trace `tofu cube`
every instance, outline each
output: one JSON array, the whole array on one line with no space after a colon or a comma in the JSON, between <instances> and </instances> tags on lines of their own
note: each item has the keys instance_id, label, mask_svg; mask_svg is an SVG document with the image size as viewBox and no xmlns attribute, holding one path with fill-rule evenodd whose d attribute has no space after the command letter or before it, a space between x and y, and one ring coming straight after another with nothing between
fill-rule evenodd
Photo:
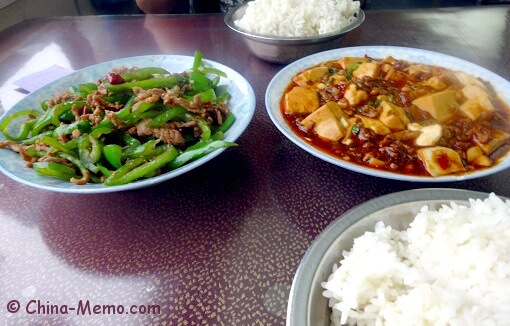
<instances>
[{"instance_id":1,"label":"tofu cube","mask_svg":"<svg viewBox=\"0 0 510 326\"><path fill-rule=\"evenodd\" d=\"M492 160L488 157L486 155L482 155L480 156L471 163L474 165L486 167L489 167L493 165Z\"/></svg>"},{"instance_id":2,"label":"tofu cube","mask_svg":"<svg viewBox=\"0 0 510 326\"><path fill-rule=\"evenodd\" d=\"M375 167L379 167L379 168L387 166L385 165L387 164L383 161L379 159L373 157L369 159L368 162L369 165Z\"/></svg>"},{"instance_id":3,"label":"tofu cube","mask_svg":"<svg viewBox=\"0 0 510 326\"><path fill-rule=\"evenodd\" d=\"M313 89L309 87L297 86L292 89L292 90L285 94L284 101L284 108L286 113L301 114L309 114L313 112L319 108L319 97L317 92Z\"/></svg>"},{"instance_id":4,"label":"tofu cube","mask_svg":"<svg viewBox=\"0 0 510 326\"><path fill-rule=\"evenodd\" d=\"M456 78L461 85L465 86L471 84L477 85L482 88L486 88L486 87L482 81L464 72L458 71L456 71L452 73Z\"/></svg>"},{"instance_id":5,"label":"tofu cube","mask_svg":"<svg viewBox=\"0 0 510 326\"><path fill-rule=\"evenodd\" d=\"M509 134L499 130L492 130L492 140L485 144L480 142L475 139L475 141L480 148L482 148L482 149L486 155L489 155L495 150L501 146L506 142L509 140L510 136Z\"/></svg>"},{"instance_id":6,"label":"tofu cube","mask_svg":"<svg viewBox=\"0 0 510 326\"><path fill-rule=\"evenodd\" d=\"M358 68L352 72L352 75L357 78L361 78L364 76L368 76L373 78L379 76L379 72L380 70L378 64L371 62L366 62L361 64L360 64Z\"/></svg>"},{"instance_id":7,"label":"tofu cube","mask_svg":"<svg viewBox=\"0 0 510 326\"><path fill-rule=\"evenodd\" d=\"M478 146L473 146L467 150L467 160L469 163L474 165L488 167L493 165L492 161L488 156L484 155L484 151Z\"/></svg>"},{"instance_id":8,"label":"tofu cube","mask_svg":"<svg viewBox=\"0 0 510 326\"><path fill-rule=\"evenodd\" d=\"M418 156L424 165L425 168L430 175L434 177L445 175L453 174L458 172L465 171L465 169L459 154L455 151L446 147L436 146L434 147L429 147L418 149L417 152Z\"/></svg>"},{"instance_id":9,"label":"tofu cube","mask_svg":"<svg viewBox=\"0 0 510 326\"><path fill-rule=\"evenodd\" d=\"M357 89L356 85L352 84L349 84L344 94L344 98L348 101L350 105L356 105L367 100L368 100L368 95L365 91Z\"/></svg>"},{"instance_id":10,"label":"tofu cube","mask_svg":"<svg viewBox=\"0 0 510 326\"><path fill-rule=\"evenodd\" d=\"M360 63L365 63L369 61L368 58L362 57L345 57L341 59L338 62L342 67L345 70L347 70L351 68L356 64L362 62Z\"/></svg>"},{"instance_id":11,"label":"tofu cube","mask_svg":"<svg viewBox=\"0 0 510 326\"><path fill-rule=\"evenodd\" d=\"M388 127L394 130L405 130L410 121L406 114L404 109L391 103L387 101L382 101L378 108L381 112L379 119Z\"/></svg>"},{"instance_id":12,"label":"tofu cube","mask_svg":"<svg viewBox=\"0 0 510 326\"><path fill-rule=\"evenodd\" d=\"M472 120L476 120L482 117L486 117L494 112L495 108L489 98L482 96L474 97L467 100L460 105L459 109L468 117Z\"/></svg>"},{"instance_id":13,"label":"tofu cube","mask_svg":"<svg viewBox=\"0 0 510 326\"><path fill-rule=\"evenodd\" d=\"M459 106L456 97L456 91L452 90L446 90L444 91L428 95L415 99L412 103L417 106L420 110L426 111L435 119L440 122L444 122L450 119L458 108Z\"/></svg>"},{"instance_id":14,"label":"tofu cube","mask_svg":"<svg viewBox=\"0 0 510 326\"><path fill-rule=\"evenodd\" d=\"M407 68L407 72L411 75L416 76L424 74L430 74L431 72L431 68L425 65L417 64L415 65L411 65Z\"/></svg>"},{"instance_id":15,"label":"tofu cube","mask_svg":"<svg viewBox=\"0 0 510 326\"><path fill-rule=\"evenodd\" d=\"M401 71L399 71L393 68L392 68L388 70L384 78L386 80L392 81L398 83L404 83L409 79L409 75Z\"/></svg>"},{"instance_id":16,"label":"tofu cube","mask_svg":"<svg viewBox=\"0 0 510 326\"><path fill-rule=\"evenodd\" d=\"M307 70L301 73L294 77L293 81L297 83L298 85L303 86L307 84L309 82L314 82L319 80L323 77L328 73L328 68L323 66L318 66L320 67L315 67Z\"/></svg>"},{"instance_id":17,"label":"tofu cube","mask_svg":"<svg viewBox=\"0 0 510 326\"><path fill-rule=\"evenodd\" d=\"M468 149L466 153L467 159L468 162L471 163L484 154L483 150L478 146L473 146Z\"/></svg>"},{"instance_id":18,"label":"tofu cube","mask_svg":"<svg viewBox=\"0 0 510 326\"><path fill-rule=\"evenodd\" d=\"M468 99L470 99L478 97L489 97L489 95L486 89L478 84L475 84L471 83L466 85L462 88L462 94Z\"/></svg>"},{"instance_id":19,"label":"tofu cube","mask_svg":"<svg viewBox=\"0 0 510 326\"><path fill-rule=\"evenodd\" d=\"M443 90L447 88L447 86L439 77L435 76L432 77L426 80L424 84L438 91Z\"/></svg>"},{"instance_id":20,"label":"tofu cube","mask_svg":"<svg viewBox=\"0 0 510 326\"><path fill-rule=\"evenodd\" d=\"M325 104L305 118L301 123L307 130L313 129L317 134L321 138L333 141L337 141L344 137L346 133L346 128L343 124L348 123L348 117L337 103L332 101Z\"/></svg>"},{"instance_id":21,"label":"tofu cube","mask_svg":"<svg viewBox=\"0 0 510 326\"><path fill-rule=\"evenodd\" d=\"M391 133L391 129L388 128L382 121L364 116L360 115L356 115L357 118L361 119L362 123L363 126L372 130L376 133L380 135L386 135Z\"/></svg>"},{"instance_id":22,"label":"tofu cube","mask_svg":"<svg viewBox=\"0 0 510 326\"><path fill-rule=\"evenodd\" d=\"M429 146L434 146L440 139L442 135L443 129L443 127L439 124L432 124L434 125L423 126L418 130L422 133L415 139L415 145L424 147Z\"/></svg>"}]
</instances>

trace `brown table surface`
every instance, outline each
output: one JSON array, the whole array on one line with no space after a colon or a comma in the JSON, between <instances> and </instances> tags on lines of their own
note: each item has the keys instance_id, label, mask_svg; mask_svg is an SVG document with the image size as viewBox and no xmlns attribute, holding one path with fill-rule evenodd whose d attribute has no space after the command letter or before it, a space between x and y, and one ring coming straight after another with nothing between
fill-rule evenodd
<instances>
[{"instance_id":1,"label":"brown table surface","mask_svg":"<svg viewBox=\"0 0 510 326\"><path fill-rule=\"evenodd\" d=\"M461 188L510 196L509 170L475 180L452 183L412 183L386 180L351 172L322 161L301 150L282 135L271 122L264 104L265 90L271 79L283 66L264 62L251 55L240 38L225 26L222 15L192 16L122 16L72 17L26 21L0 33L0 97L5 111L23 96L12 83L19 78L54 64L75 69L118 58L149 54L175 54L192 55L197 48L209 59L225 64L241 73L253 86L256 98L255 114L245 133L238 139L239 147L231 149L197 169L154 187L118 193L87 195L54 193L24 186L0 174L0 324L57 324L76 325L105 324L128 325L142 324L193 325L281 325L285 323L287 300L294 274L303 255L316 236L332 221L350 208L381 195L417 188ZM342 46L389 45L422 48L455 56L473 62L510 80L510 6L478 6L473 7L408 11L367 11L364 25L344 38ZM80 300L82 304L123 306L125 311L84 315L65 309L78 306ZM130 314L131 305L146 307L158 305L161 313ZM7 303L18 299L22 309L16 314L8 313ZM50 305L60 306L60 312L51 311Z\"/></svg>"}]
</instances>

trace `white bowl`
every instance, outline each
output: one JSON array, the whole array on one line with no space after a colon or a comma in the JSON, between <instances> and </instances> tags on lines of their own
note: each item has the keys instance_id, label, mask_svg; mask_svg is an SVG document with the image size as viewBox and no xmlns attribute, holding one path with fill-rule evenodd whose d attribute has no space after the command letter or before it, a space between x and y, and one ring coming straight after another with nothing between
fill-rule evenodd
<instances>
[{"instance_id":1,"label":"white bowl","mask_svg":"<svg viewBox=\"0 0 510 326\"><path fill-rule=\"evenodd\" d=\"M287 325L291 326L329 326L331 310L328 306L328 299L322 295L323 290L321 283L326 281L332 273L332 267L340 261L342 251L352 249L353 240L368 231L374 231L374 227L377 221L384 221L385 225L389 225L398 230L405 229L424 205L428 205L431 210L438 210L442 205L454 202L467 204L469 199L486 199L490 194L478 192L454 189L418 189L386 195L369 201L352 209L336 219L314 240L302 259L295 275L290 293L287 311Z\"/></svg>"},{"instance_id":2,"label":"white bowl","mask_svg":"<svg viewBox=\"0 0 510 326\"><path fill-rule=\"evenodd\" d=\"M349 25L337 31L313 36L299 37L289 37L265 35L250 32L240 29L234 22L240 19L244 14L248 4L244 4L231 9L225 16L225 23L234 31L242 35L245 43L252 53L259 58L269 62L284 64L306 56L315 53L339 47L342 40L348 32L353 30L361 25L365 18L364 11L360 9L354 21Z\"/></svg>"}]
</instances>

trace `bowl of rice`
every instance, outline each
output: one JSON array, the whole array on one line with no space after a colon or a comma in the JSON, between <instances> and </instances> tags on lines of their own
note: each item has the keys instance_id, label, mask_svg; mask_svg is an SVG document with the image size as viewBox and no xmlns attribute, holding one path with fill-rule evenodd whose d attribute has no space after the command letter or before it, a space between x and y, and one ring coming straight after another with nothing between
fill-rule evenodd
<instances>
[{"instance_id":1,"label":"bowl of rice","mask_svg":"<svg viewBox=\"0 0 510 326\"><path fill-rule=\"evenodd\" d=\"M240 34L250 51L259 58L272 63L285 64L314 53L339 47L342 40L346 34L361 25L365 18L365 14L360 8L360 2L351 0L316 0L312 1L292 0L254 0L231 9L225 16L225 23L234 31Z\"/></svg>"},{"instance_id":2,"label":"bowl of rice","mask_svg":"<svg viewBox=\"0 0 510 326\"><path fill-rule=\"evenodd\" d=\"M332 222L314 241L301 261L292 284L287 313L287 325L468 325L507 325L510 318L510 213L510 201L495 194L453 189L419 189L382 196L367 202L349 211Z\"/></svg>"}]
</instances>

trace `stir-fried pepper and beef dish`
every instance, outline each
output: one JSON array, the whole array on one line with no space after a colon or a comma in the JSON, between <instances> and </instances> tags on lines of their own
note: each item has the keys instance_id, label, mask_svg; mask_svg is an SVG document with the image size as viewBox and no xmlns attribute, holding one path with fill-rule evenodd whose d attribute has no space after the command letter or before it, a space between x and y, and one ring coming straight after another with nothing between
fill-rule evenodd
<instances>
[{"instance_id":1,"label":"stir-fried pepper and beef dish","mask_svg":"<svg viewBox=\"0 0 510 326\"><path fill-rule=\"evenodd\" d=\"M41 104L42 111L32 108L16 112L6 117L0 124L0 130L7 140L0 142L0 148L7 148L19 153L29 166L42 175L67 180L80 185L88 183L103 183L109 186L125 184L135 180L153 177L175 169L193 160L198 159L215 150L237 145L222 138L236 119L228 109L229 93L219 85L220 77L226 77L226 73L211 67L204 67L201 54L196 52L193 67L180 73L171 73L160 67L130 68L120 67L111 71L97 81L76 85ZM19 128L17 121L25 118Z\"/></svg>"},{"instance_id":2,"label":"stir-fried pepper and beef dish","mask_svg":"<svg viewBox=\"0 0 510 326\"><path fill-rule=\"evenodd\" d=\"M366 57L348 57L326 62L301 72L295 76L282 97L281 108L283 115L295 133L312 145L343 160L368 167L407 175L436 177L446 175L463 174L493 166L507 152L510 136L509 107L499 99L489 84L464 72L454 71L437 66L415 63L390 57L379 59Z\"/></svg>"}]
</instances>

